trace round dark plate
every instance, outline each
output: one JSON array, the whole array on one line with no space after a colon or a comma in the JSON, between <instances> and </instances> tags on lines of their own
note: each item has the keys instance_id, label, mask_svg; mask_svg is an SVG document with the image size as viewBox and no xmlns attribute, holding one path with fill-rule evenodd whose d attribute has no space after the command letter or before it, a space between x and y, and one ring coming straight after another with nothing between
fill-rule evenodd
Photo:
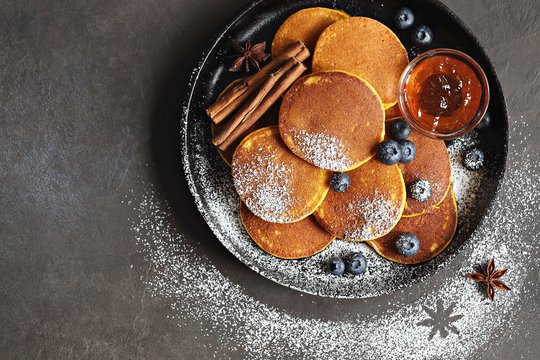
<instances>
[{"instance_id":1,"label":"round dark plate","mask_svg":"<svg viewBox=\"0 0 540 360\"><path fill-rule=\"evenodd\" d=\"M262 0L253 3L238 15L215 39L194 71L182 118L182 155L185 174L199 211L216 236L228 250L248 266L262 275L283 285L309 293L332 297L359 298L385 294L410 285L434 273L450 261L468 241L473 231L481 224L497 193L505 170L508 125L505 101L499 82L490 61L478 41L456 15L438 1L430 0L406 1L348 0L338 1L308 0L295 1L279 0ZM244 230L239 218L239 199L233 187L230 170L211 143L210 120L204 112L223 88L233 80L245 74L229 73L231 45L237 43L266 41L270 45L277 29L288 16L301 9L316 6L327 7L342 10L354 16L367 16L378 20L390 27L399 37L407 49L411 50L411 29L400 31L395 28L392 18L400 6L409 6L416 14L415 26L425 24L432 28L435 39L430 48L446 47L461 50L476 59L487 74L491 89L490 110L493 120L489 129L448 143L453 165L455 189L460 212L458 231L451 245L433 260L417 266L405 266L392 263L375 254L367 245L336 240L331 246L318 255L303 260L281 260L266 254L255 245ZM333 254L345 256L353 251L365 252L369 262L368 271L361 277L344 276L336 277L328 274L324 266ZM481 172L469 172L461 166L460 155L465 148L480 145L487 154L488 164Z\"/></svg>"}]
</instances>

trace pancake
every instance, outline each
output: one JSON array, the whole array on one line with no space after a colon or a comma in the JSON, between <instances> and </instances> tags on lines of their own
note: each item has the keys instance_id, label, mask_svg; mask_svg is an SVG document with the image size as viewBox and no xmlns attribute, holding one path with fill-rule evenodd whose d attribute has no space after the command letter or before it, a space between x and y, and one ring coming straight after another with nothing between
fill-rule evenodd
<instances>
[{"instance_id":1,"label":"pancake","mask_svg":"<svg viewBox=\"0 0 540 360\"><path fill-rule=\"evenodd\" d=\"M310 74L296 81L284 98L280 108L279 119L279 129L284 142L297 156L318 167L335 171L347 171L356 168L374 156L376 147L384 137L384 113L380 99L377 94L367 82L351 74L339 71L329 71Z\"/></svg>"},{"instance_id":2,"label":"pancake","mask_svg":"<svg viewBox=\"0 0 540 360\"><path fill-rule=\"evenodd\" d=\"M396 104L389 108L385 110L385 119L386 121L390 121L399 118L403 118L399 105L399 103L396 103Z\"/></svg>"},{"instance_id":3,"label":"pancake","mask_svg":"<svg viewBox=\"0 0 540 360\"><path fill-rule=\"evenodd\" d=\"M456 231L458 218L457 207L453 190L448 195L440 205L432 208L427 212L420 216L406 218L402 218L398 225L387 235L374 241L369 241L368 244L373 247L375 251L385 258L391 261L403 264L418 264L429 260L435 257L443 251L451 242ZM413 233L420 239L420 248L417 254L411 257L405 257L398 253L396 249L395 244L400 235L404 233Z\"/></svg>"},{"instance_id":4,"label":"pancake","mask_svg":"<svg viewBox=\"0 0 540 360\"><path fill-rule=\"evenodd\" d=\"M408 192L407 197L407 201L403 216L416 216L422 214L433 206L439 204L446 196L451 186L451 165L447 148L444 141L429 138L413 130L408 140L412 141L415 145L416 149L416 156L409 164L399 164L408 191L411 184L418 180L424 179L429 182L432 188L432 195L428 200L421 202L414 200Z\"/></svg>"},{"instance_id":5,"label":"pancake","mask_svg":"<svg viewBox=\"0 0 540 360\"><path fill-rule=\"evenodd\" d=\"M345 240L362 241L375 239L388 233L400 220L405 204L406 191L401 172L397 165L387 166L374 159L348 173L351 181L350 187L344 193L338 193L330 190L327 196L315 213L316 219L326 231L337 237Z\"/></svg>"},{"instance_id":6,"label":"pancake","mask_svg":"<svg viewBox=\"0 0 540 360\"><path fill-rule=\"evenodd\" d=\"M232 174L235 187L241 199L255 215L266 221L278 223L292 223L303 219L313 213L324 199L329 189L329 180L331 172L317 168L294 155L285 145L279 135L278 127L274 126L257 130L246 137L239 145L234 154L232 164Z\"/></svg>"},{"instance_id":7,"label":"pancake","mask_svg":"<svg viewBox=\"0 0 540 360\"><path fill-rule=\"evenodd\" d=\"M351 17L332 24L324 30L316 44L312 65L313 71L334 70L343 70L357 75L369 82L376 90L385 105L385 109L393 106L398 100L399 81L402 73L408 63L408 54L398 38L389 28L376 20L364 17Z\"/></svg>"},{"instance_id":8,"label":"pancake","mask_svg":"<svg viewBox=\"0 0 540 360\"><path fill-rule=\"evenodd\" d=\"M349 15L343 12L327 8L315 7L301 10L289 16L279 28L274 37L271 52L273 59L279 55L292 44L299 40L304 43L312 54L316 43L321 33L330 25L338 21L349 17Z\"/></svg>"},{"instance_id":9,"label":"pancake","mask_svg":"<svg viewBox=\"0 0 540 360\"><path fill-rule=\"evenodd\" d=\"M312 215L295 223L283 224L270 223L259 218L250 211L245 204L241 203L240 210L241 219L245 229L256 244L263 250L273 256L284 259L297 259L312 256L324 250L335 238L323 230Z\"/></svg>"}]
</instances>

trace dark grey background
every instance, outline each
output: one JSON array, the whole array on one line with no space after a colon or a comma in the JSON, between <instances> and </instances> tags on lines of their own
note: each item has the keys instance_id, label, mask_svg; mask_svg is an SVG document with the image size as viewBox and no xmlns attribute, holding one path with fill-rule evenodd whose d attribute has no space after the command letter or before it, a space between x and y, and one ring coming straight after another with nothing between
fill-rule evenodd
<instances>
[{"instance_id":1,"label":"dark grey background","mask_svg":"<svg viewBox=\"0 0 540 360\"><path fill-rule=\"evenodd\" d=\"M339 318L341 312L327 300L303 295L267 281L238 262L217 242L198 213L184 181L179 160L181 99L190 73L212 34L221 29L248 0L174 0L60 1L52 0L10 1L0 1L0 97L1 101L0 162L0 353L1 359L163 359L202 358L213 353L212 338L201 338L200 324L190 323L180 328L168 317L169 305L144 293L143 280L146 270L133 236L123 200L128 190L143 191L141 180L157 186L162 198L172 202L176 227L223 272L257 300L299 314ZM540 3L534 0L446 0L446 4L459 15L480 39L498 72L508 103L511 120L523 116L530 121L538 121L540 94ZM477 359L537 358L540 351L537 317L524 314L519 337L509 340L502 334L494 338L490 346L477 355ZM433 283L452 274L452 265L425 284L411 289L411 297L419 297ZM538 157L540 127L535 127L532 141L515 146ZM392 295L358 302L366 312L392 300ZM538 284L538 271L532 268L533 278ZM241 357L241 352L223 355ZM144 332L136 325L145 322Z\"/></svg>"}]
</instances>

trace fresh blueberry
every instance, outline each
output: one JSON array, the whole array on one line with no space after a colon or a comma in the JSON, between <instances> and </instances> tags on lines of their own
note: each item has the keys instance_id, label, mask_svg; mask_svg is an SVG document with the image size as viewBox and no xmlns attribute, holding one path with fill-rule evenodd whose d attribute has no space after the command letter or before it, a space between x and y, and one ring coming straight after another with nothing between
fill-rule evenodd
<instances>
[{"instance_id":1,"label":"fresh blueberry","mask_svg":"<svg viewBox=\"0 0 540 360\"><path fill-rule=\"evenodd\" d=\"M410 136L411 132L411 128L409 124L403 119L399 119L394 121L393 121L390 126L390 134L394 140L405 140Z\"/></svg>"},{"instance_id":2,"label":"fresh blueberry","mask_svg":"<svg viewBox=\"0 0 540 360\"><path fill-rule=\"evenodd\" d=\"M431 197L432 193L432 188L430 183L426 180L418 180L414 182L413 182L410 187L410 194L413 199L420 202L423 202L427 200Z\"/></svg>"},{"instance_id":3,"label":"fresh blueberry","mask_svg":"<svg viewBox=\"0 0 540 360\"><path fill-rule=\"evenodd\" d=\"M330 185L334 191L340 193L344 192L349 188L350 184L350 177L345 173L337 172L332 175L332 176L330 180Z\"/></svg>"},{"instance_id":4,"label":"fresh blueberry","mask_svg":"<svg viewBox=\"0 0 540 360\"><path fill-rule=\"evenodd\" d=\"M403 163L408 163L412 161L415 157L416 153L416 149L414 143L410 141L406 140L399 140L398 143L400 147L401 155L400 162Z\"/></svg>"},{"instance_id":5,"label":"fresh blueberry","mask_svg":"<svg viewBox=\"0 0 540 360\"><path fill-rule=\"evenodd\" d=\"M430 45L433 39L433 34L432 30L428 27L424 25L415 29L413 36L413 40L417 45L422 46L426 46Z\"/></svg>"},{"instance_id":6,"label":"fresh blueberry","mask_svg":"<svg viewBox=\"0 0 540 360\"><path fill-rule=\"evenodd\" d=\"M346 268L347 272L353 275L359 275L364 273L367 268L367 260L365 256L361 253L354 253L347 262L346 264Z\"/></svg>"},{"instance_id":7,"label":"fresh blueberry","mask_svg":"<svg viewBox=\"0 0 540 360\"><path fill-rule=\"evenodd\" d=\"M345 265L344 260L337 256L333 256L335 257L332 257L328 265L328 269L330 273L334 275L339 276L343 274L345 270Z\"/></svg>"},{"instance_id":8,"label":"fresh blueberry","mask_svg":"<svg viewBox=\"0 0 540 360\"><path fill-rule=\"evenodd\" d=\"M378 145L376 150L378 158L383 164L390 165L396 164L401 158L401 149L399 145L396 141L392 140L387 140L382 142Z\"/></svg>"},{"instance_id":9,"label":"fresh blueberry","mask_svg":"<svg viewBox=\"0 0 540 360\"><path fill-rule=\"evenodd\" d=\"M402 255L406 257L410 257L415 255L418 253L420 246L420 242L417 236L411 233L404 233L397 239L396 244L396 250Z\"/></svg>"},{"instance_id":10,"label":"fresh blueberry","mask_svg":"<svg viewBox=\"0 0 540 360\"><path fill-rule=\"evenodd\" d=\"M486 129L490 126L492 121L491 116L489 112L486 112L486 113L483 118L476 127L477 130L481 131Z\"/></svg>"},{"instance_id":11,"label":"fresh blueberry","mask_svg":"<svg viewBox=\"0 0 540 360\"><path fill-rule=\"evenodd\" d=\"M407 29L407 28L411 27L414 22L415 18L413 11L409 8L405 7L402 7L397 13L394 19L396 27L401 30Z\"/></svg>"},{"instance_id":12,"label":"fresh blueberry","mask_svg":"<svg viewBox=\"0 0 540 360\"><path fill-rule=\"evenodd\" d=\"M479 147L475 147L466 151L463 155L463 163L465 167L470 170L477 170L481 169L484 165L485 157L484 153Z\"/></svg>"}]
</instances>

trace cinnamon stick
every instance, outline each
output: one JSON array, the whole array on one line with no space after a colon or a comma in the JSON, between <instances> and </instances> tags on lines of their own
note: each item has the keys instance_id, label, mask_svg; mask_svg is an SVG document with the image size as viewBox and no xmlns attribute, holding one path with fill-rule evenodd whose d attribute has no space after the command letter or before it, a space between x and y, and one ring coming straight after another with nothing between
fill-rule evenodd
<instances>
[{"instance_id":1,"label":"cinnamon stick","mask_svg":"<svg viewBox=\"0 0 540 360\"><path fill-rule=\"evenodd\" d=\"M279 79L282 74L278 72L269 75L259 90L241 107L237 113L232 116L221 130L211 141L216 145L220 145L232 132L238 125L242 122L257 108Z\"/></svg>"},{"instance_id":2,"label":"cinnamon stick","mask_svg":"<svg viewBox=\"0 0 540 360\"><path fill-rule=\"evenodd\" d=\"M283 53L271 61L259 71L220 95L216 101L207 109L207 113L217 125L241 105L252 93L256 91L265 80L267 76L271 74L281 67L285 63L293 57L297 59L301 62L305 60L309 57L310 53L303 43L299 41L292 45Z\"/></svg>"},{"instance_id":3,"label":"cinnamon stick","mask_svg":"<svg viewBox=\"0 0 540 360\"><path fill-rule=\"evenodd\" d=\"M279 79L277 83L268 93L255 109L239 123L219 146L220 149L224 151L239 138L246 133L279 98L307 69L303 64L296 59L294 59L294 65L285 72Z\"/></svg>"},{"instance_id":4,"label":"cinnamon stick","mask_svg":"<svg viewBox=\"0 0 540 360\"><path fill-rule=\"evenodd\" d=\"M233 130L254 112L282 76L290 69L294 66L297 61L295 58L291 58L280 68L275 72L269 75L259 90L231 117L226 125L222 129L213 139L213 143L217 145L221 144L231 134Z\"/></svg>"}]
</instances>

